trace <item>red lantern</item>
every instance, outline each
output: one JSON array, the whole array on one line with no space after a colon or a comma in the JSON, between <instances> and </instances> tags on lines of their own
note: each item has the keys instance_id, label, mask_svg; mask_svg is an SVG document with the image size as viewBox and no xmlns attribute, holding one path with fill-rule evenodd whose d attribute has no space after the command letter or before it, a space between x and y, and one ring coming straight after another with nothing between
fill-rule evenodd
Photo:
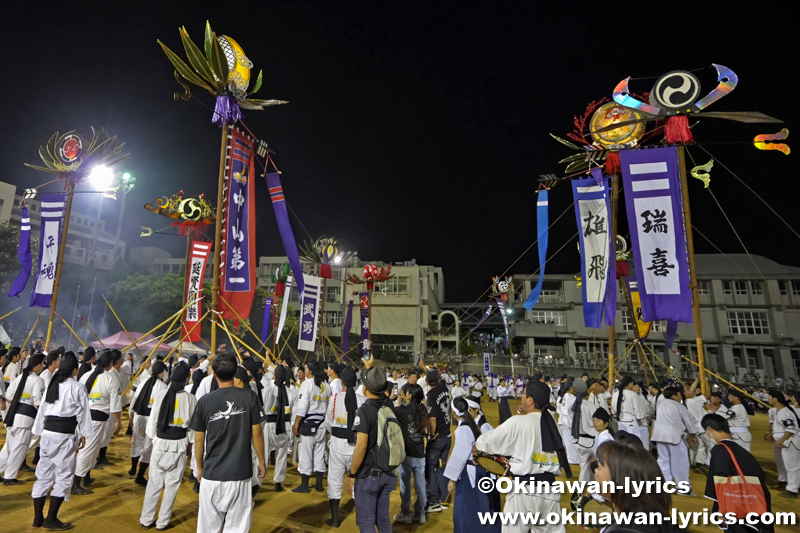
<instances>
[{"instance_id":1,"label":"red lantern","mask_svg":"<svg viewBox=\"0 0 800 533\"><path fill-rule=\"evenodd\" d=\"M369 281L373 281L378 276L379 272L378 267L373 264L369 264L364 267L363 272L363 276L365 280Z\"/></svg>"}]
</instances>

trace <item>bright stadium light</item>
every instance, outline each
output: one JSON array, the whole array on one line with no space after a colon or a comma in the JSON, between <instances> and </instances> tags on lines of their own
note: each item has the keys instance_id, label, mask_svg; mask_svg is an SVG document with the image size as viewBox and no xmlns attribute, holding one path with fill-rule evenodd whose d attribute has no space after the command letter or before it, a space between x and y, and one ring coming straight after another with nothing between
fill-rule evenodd
<instances>
[{"instance_id":1,"label":"bright stadium light","mask_svg":"<svg viewBox=\"0 0 800 533\"><path fill-rule=\"evenodd\" d=\"M112 168L102 165L98 165L92 169L89 175L89 179L93 186L100 190L106 189L110 186L114 176Z\"/></svg>"}]
</instances>

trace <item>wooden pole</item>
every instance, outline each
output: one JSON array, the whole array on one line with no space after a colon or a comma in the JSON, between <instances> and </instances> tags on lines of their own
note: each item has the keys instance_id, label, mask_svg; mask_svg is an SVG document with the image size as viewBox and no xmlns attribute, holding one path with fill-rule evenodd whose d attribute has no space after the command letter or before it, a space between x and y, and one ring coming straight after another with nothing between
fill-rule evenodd
<instances>
[{"instance_id":1,"label":"wooden pole","mask_svg":"<svg viewBox=\"0 0 800 533\"><path fill-rule=\"evenodd\" d=\"M634 343L636 344L637 352L642 359L643 370L646 384L649 385L649 379L646 366L644 362L645 354L640 345L640 338L638 326L638 322L629 292L627 284L623 278L624 277L618 277L618 282L625 298L626 307L628 315L633 322Z\"/></svg>"},{"instance_id":2,"label":"wooden pole","mask_svg":"<svg viewBox=\"0 0 800 533\"><path fill-rule=\"evenodd\" d=\"M191 231L187 236L186 258L185 263L183 287L183 302L186 302L187 299L189 274L191 258ZM185 316L181 315L181 330L185 332ZM182 346L183 342L181 340L179 351L179 357L182 357ZM202 293L202 280L200 280L201 291Z\"/></svg>"},{"instance_id":3,"label":"wooden pole","mask_svg":"<svg viewBox=\"0 0 800 533\"><path fill-rule=\"evenodd\" d=\"M325 308L325 304L327 293L327 278L323 278L321 309L320 324L321 348L322 360L325 361L325 344L324 340L325 322L324 323L325 317L324 312ZM319 354L316 359L319 360Z\"/></svg>"},{"instance_id":4,"label":"wooden pole","mask_svg":"<svg viewBox=\"0 0 800 533\"><path fill-rule=\"evenodd\" d=\"M9 316L13 314L21 309L21 307L18 307L18 308L0 317L0 320L4 319Z\"/></svg>"},{"instance_id":5,"label":"wooden pole","mask_svg":"<svg viewBox=\"0 0 800 533\"><path fill-rule=\"evenodd\" d=\"M250 325L248 321L243 320L236 310L231 306L228 303L222 296L221 298L222 300L234 314L237 318L241 324L244 324L245 328L252 334L265 350L268 355L271 353L269 349L265 344L261 342L260 338L254 331ZM239 343L245 345L249 350L253 351L253 349L240 340ZM234 335L234 338L239 338Z\"/></svg>"},{"instance_id":6,"label":"wooden pole","mask_svg":"<svg viewBox=\"0 0 800 533\"><path fill-rule=\"evenodd\" d=\"M145 337L153 333L168 322L174 319L175 315L179 315L185 311L186 307L190 304L188 302L183 309L172 315L143 335L142 337ZM124 352L128 350L132 347L138 344L138 340L130 344L122 349L121 352Z\"/></svg>"},{"instance_id":7,"label":"wooden pole","mask_svg":"<svg viewBox=\"0 0 800 533\"><path fill-rule=\"evenodd\" d=\"M619 194L619 174L614 174L611 179L612 197L611 209L610 246L610 254L608 268L612 268L616 269L616 243L618 212ZM614 360L615 344L615 328L616 308L613 310L612 325L608 326L608 349L609 371L609 384L613 387L614 382L615 364ZM608 287L608 290L617 291L616 287Z\"/></svg>"},{"instance_id":8,"label":"wooden pole","mask_svg":"<svg viewBox=\"0 0 800 533\"><path fill-rule=\"evenodd\" d=\"M67 178L67 203L64 218L62 234L59 249L53 291L50 306L50 312L44 350L49 350L49 346L50 342L57 303L63 264L63 259L68 232L69 221L74 193L75 183L71 178Z\"/></svg>"},{"instance_id":9,"label":"wooden pole","mask_svg":"<svg viewBox=\"0 0 800 533\"><path fill-rule=\"evenodd\" d=\"M707 395L707 382L702 332L701 315L699 305L697 277L696 276L695 258L691 217L685 159L685 149L682 145L678 147L679 169L681 182L682 202L690 272L690 286L692 293L692 308L697 350L699 372L702 394Z\"/></svg>"},{"instance_id":10,"label":"wooden pole","mask_svg":"<svg viewBox=\"0 0 800 533\"><path fill-rule=\"evenodd\" d=\"M27 344L33 333L41 318L40 314L37 318L26 339L22 346L23 350L27 345Z\"/></svg>"},{"instance_id":11,"label":"wooden pole","mask_svg":"<svg viewBox=\"0 0 800 533\"><path fill-rule=\"evenodd\" d=\"M108 300L102 295L107 305L112 311L115 317L118 321L123 330L136 351L138 352L140 356L144 359L144 354L140 350L137 344L138 340L134 341L115 311Z\"/></svg>"},{"instance_id":12,"label":"wooden pole","mask_svg":"<svg viewBox=\"0 0 800 533\"><path fill-rule=\"evenodd\" d=\"M68 324L60 313L58 313L58 316L73 335L79 342L83 347L85 350L86 346L80 338L75 332L72 327Z\"/></svg>"},{"instance_id":13,"label":"wooden pole","mask_svg":"<svg viewBox=\"0 0 800 533\"><path fill-rule=\"evenodd\" d=\"M219 314L220 270L221 251L222 239L222 223L224 207L224 201L223 201L225 181L225 172L227 149L227 141L230 130L229 124L224 124L222 128L220 160L220 164L218 184L214 257L212 288L211 290L212 296L211 306L213 315L211 322L211 359L216 356L217 340L216 321L214 317Z\"/></svg>"},{"instance_id":14,"label":"wooden pole","mask_svg":"<svg viewBox=\"0 0 800 533\"><path fill-rule=\"evenodd\" d=\"M144 368L144 364L152 358L158 348L168 337L170 335L176 333L172 329L181 315L177 315L159 340L157 337L157 341L146 359L143 359L137 372L131 379L128 385L121 395L125 396L136 380ZM176 348L173 348L169 353L165 360L174 352ZM179 336L180 341L179 345L182 344L184 337ZM193 326L192 331L202 320L202 319ZM188 336L187 332L186 336Z\"/></svg>"},{"instance_id":15,"label":"wooden pole","mask_svg":"<svg viewBox=\"0 0 800 533\"><path fill-rule=\"evenodd\" d=\"M101 346L102 348L106 348L101 339L97 336L93 330L89 325L86 320L84 320L82 316L78 315L80 319L90 332L95 338ZM85 347L87 346L81 340L81 344Z\"/></svg>"},{"instance_id":16,"label":"wooden pole","mask_svg":"<svg viewBox=\"0 0 800 533\"><path fill-rule=\"evenodd\" d=\"M771 406L755 397L744 390L731 383L727 381L723 378L709 370L705 371L715 378L719 380L734 389L740 392L769 409ZM699 367L698 363L685 356L680 357L685 360L694 365Z\"/></svg>"}]
</instances>

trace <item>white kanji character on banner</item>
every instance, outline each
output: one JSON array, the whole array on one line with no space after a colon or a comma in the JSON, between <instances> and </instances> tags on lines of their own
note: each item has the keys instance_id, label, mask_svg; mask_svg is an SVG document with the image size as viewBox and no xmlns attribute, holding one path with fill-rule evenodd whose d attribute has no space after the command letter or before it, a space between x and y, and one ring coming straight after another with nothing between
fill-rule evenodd
<instances>
[{"instance_id":1,"label":"white kanji character on banner","mask_svg":"<svg viewBox=\"0 0 800 533\"><path fill-rule=\"evenodd\" d=\"M242 253L240 247L234 246L232 252L231 269L235 270L239 270L246 265L242 258Z\"/></svg>"}]
</instances>

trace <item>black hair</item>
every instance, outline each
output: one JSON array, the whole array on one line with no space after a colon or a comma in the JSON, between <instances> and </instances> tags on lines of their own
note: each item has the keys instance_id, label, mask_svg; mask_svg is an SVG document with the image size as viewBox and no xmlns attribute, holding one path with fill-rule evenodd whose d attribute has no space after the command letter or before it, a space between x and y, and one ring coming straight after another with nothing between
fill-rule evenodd
<instances>
[{"instance_id":1,"label":"black hair","mask_svg":"<svg viewBox=\"0 0 800 533\"><path fill-rule=\"evenodd\" d=\"M117 349L113 349L111 350L112 360L112 365L116 364L122 357L122 353L118 350Z\"/></svg>"},{"instance_id":2,"label":"black hair","mask_svg":"<svg viewBox=\"0 0 800 533\"><path fill-rule=\"evenodd\" d=\"M682 391L676 387L667 387L663 392L663 396L667 399L674 399L674 395L675 396L681 393Z\"/></svg>"},{"instance_id":3,"label":"black hair","mask_svg":"<svg viewBox=\"0 0 800 533\"><path fill-rule=\"evenodd\" d=\"M481 433L472 417L469 413L469 406L466 400L462 397L458 397L453 400L453 407L459 411L464 413L461 422L468 426L476 440L480 437Z\"/></svg>"},{"instance_id":4,"label":"black hair","mask_svg":"<svg viewBox=\"0 0 800 533\"><path fill-rule=\"evenodd\" d=\"M218 381L227 382L231 382L235 376L237 367L238 366L236 357L233 353L228 352L217 355L217 356L212 363L212 368Z\"/></svg>"},{"instance_id":5,"label":"black hair","mask_svg":"<svg viewBox=\"0 0 800 533\"><path fill-rule=\"evenodd\" d=\"M407 393L410 397L410 405L414 408L413 417L413 425L415 430L421 434L425 433L428 423L428 418L427 409L423 402L425 399L424 391L420 385L414 384L407 384Z\"/></svg>"},{"instance_id":6,"label":"black hair","mask_svg":"<svg viewBox=\"0 0 800 533\"><path fill-rule=\"evenodd\" d=\"M708 414L703 417L701 421L701 425L704 430L710 428L716 431L725 433L730 434L730 429L728 421L723 417L719 415L715 414Z\"/></svg>"},{"instance_id":7,"label":"black hair","mask_svg":"<svg viewBox=\"0 0 800 533\"><path fill-rule=\"evenodd\" d=\"M45 394L45 402L50 403L55 403L59 396L58 392L60 383L61 383L72 377L72 374L79 366L77 358L74 354L67 353L61 359L58 370L54 374Z\"/></svg>"}]
</instances>

